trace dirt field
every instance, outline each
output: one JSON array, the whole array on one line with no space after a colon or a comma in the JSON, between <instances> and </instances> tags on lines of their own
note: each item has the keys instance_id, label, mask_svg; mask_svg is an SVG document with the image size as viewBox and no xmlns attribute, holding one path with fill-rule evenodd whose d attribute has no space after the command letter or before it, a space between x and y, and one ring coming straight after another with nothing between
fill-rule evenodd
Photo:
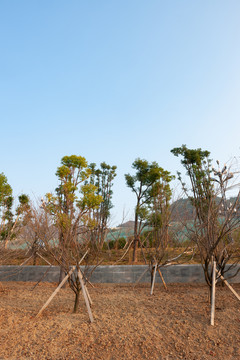
<instances>
[{"instance_id":1,"label":"dirt field","mask_svg":"<svg viewBox=\"0 0 240 360\"><path fill-rule=\"evenodd\" d=\"M227 288L217 288L215 328L210 326L209 305L207 301L207 287L203 285L170 285L167 293L161 285L156 286L153 297L149 295L149 285L139 285L134 289L129 285L97 285L89 290L94 303L92 308L95 322L90 325L84 302L81 299L80 310L78 314L72 314L74 295L69 288L63 289L39 318L33 318L55 288L57 284L42 283L32 292L33 283L25 283L7 282L3 283L4 291L0 291L0 359L10 360L33 359L62 359L91 360L102 359L106 360L131 359L166 359L170 360L187 359L191 360L216 359L222 360L235 359L240 359L240 303ZM240 293L240 284L233 287Z\"/></svg>"}]
</instances>

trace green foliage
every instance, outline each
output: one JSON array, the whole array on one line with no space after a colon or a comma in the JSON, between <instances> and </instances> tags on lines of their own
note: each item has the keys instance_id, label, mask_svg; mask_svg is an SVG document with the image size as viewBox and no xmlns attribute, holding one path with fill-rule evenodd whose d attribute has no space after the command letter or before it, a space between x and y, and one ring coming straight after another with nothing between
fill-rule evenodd
<instances>
[{"instance_id":1,"label":"green foliage","mask_svg":"<svg viewBox=\"0 0 240 360\"><path fill-rule=\"evenodd\" d=\"M123 249L126 244L126 239L124 237L120 237L118 240L118 249Z\"/></svg>"},{"instance_id":2,"label":"green foliage","mask_svg":"<svg viewBox=\"0 0 240 360\"><path fill-rule=\"evenodd\" d=\"M138 193L142 193L140 192L146 193L149 188L154 182L160 178L160 173L162 169L159 166L156 162L149 163L148 161L144 160L142 160L138 158L133 162L132 166L136 171L135 175L125 174L125 178L126 180L127 186L131 188L133 192Z\"/></svg>"},{"instance_id":3,"label":"green foliage","mask_svg":"<svg viewBox=\"0 0 240 360\"><path fill-rule=\"evenodd\" d=\"M112 189L113 181L116 176L116 171L117 167L115 166L111 166L103 162L100 165L100 169L96 169L96 164L92 163L89 166L91 170L90 183L95 185L97 188L97 193L102 196L103 201L102 201L98 214L101 214L101 217L105 219L106 218L107 220L110 214L110 210L113 206L111 201L112 197Z\"/></svg>"},{"instance_id":4,"label":"green foliage","mask_svg":"<svg viewBox=\"0 0 240 360\"><path fill-rule=\"evenodd\" d=\"M115 240L111 240L108 242L108 246L110 250L114 249L116 245L116 241Z\"/></svg>"},{"instance_id":5,"label":"green foliage","mask_svg":"<svg viewBox=\"0 0 240 360\"><path fill-rule=\"evenodd\" d=\"M149 218L149 223L153 226L155 230L167 225L169 221L170 215L170 202L172 195L172 191L170 185L170 183L175 177L165 170L162 170L160 179L153 185L151 189L151 193L152 197L149 206L150 211Z\"/></svg>"},{"instance_id":6,"label":"green foliage","mask_svg":"<svg viewBox=\"0 0 240 360\"><path fill-rule=\"evenodd\" d=\"M17 215L20 215L29 211L30 209L30 201L29 196L25 194L21 194L18 198L19 204L16 210Z\"/></svg>"},{"instance_id":7,"label":"green foliage","mask_svg":"<svg viewBox=\"0 0 240 360\"><path fill-rule=\"evenodd\" d=\"M180 161L186 169L190 164L198 166L196 167L201 167L204 162L209 159L210 153L210 152L205 150L204 152L201 148L195 149L189 149L185 146L187 145L181 145L183 146L177 148L173 148L171 151L174 155L178 157L180 155L184 158Z\"/></svg>"},{"instance_id":8,"label":"green foliage","mask_svg":"<svg viewBox=\"0 0 240 360\"><path fill-rule=\"evenodd\" d=\"M155 162L150 163L146 160L142 160L138 158L134 162L132 166L135 171L135 175L125 174L126 185L136 194L137 200L135 211L134 242L133 261L136 260L135 256L137 244L140 240L140 235L144 227L148 222L157 227L157 219L159 220L163 209L160 208L160 203L164 202L165 209L171 197L171 190L169 184L173 178L168 171L166 171Z\"/></svg>"},{"instance_id":9,"label":"green foliage","mask_svg":"<svg viewBox=\"0 0 240 360\"><path fill-rule=\"evenodd\" d=\"M103 196L95 194L97 193L97 187L92 184L86 184L81 186L81 190L80 191L82 195L82 198L76 203L79 208L83 211L91 209L97 209L102 202L102 197Z\"/></svg>"},{"instance_id":10,"label":"green foliage","mask_svg":"<svg viewBox=\"0 0 240 360\"><path fill-rule=\"evenodd\" d=\"M0 206L5 206L7 201L8 201L8 198L11 197L12 193L12 189L10 185L8 184L6 176L2 173L0 173Z\"/></svg>"},{"instance_id":11,"label":"green foliage","mask_svg":"<svg viewBox=\"0 0 240 360\"><path fill-rule=\"evenodd\" d=\"M106 238L107 230L107 223L109 219L110 215L110 211L113 206L112 203L112 191L113 181L116 176L116 166L111 166L102 161L98 170L95 163L90 164L89 166L91 170L91 175L89 180L89 184L96 187L97 195L101 197L102 201L100 205L94 209L91 214L92 220L95 224L95 226L92 230L92 242L101 247L103 245Z\"/></svg>"},{"instance_id":12,"label":"green foliage","mask_svg":"<svg viewBox=\"0 0 240 360\"><path fill-rule=\"evenodd\" d=\"M85 212L91 209L98 207L102 201L102 197L96 194L97 189L94 185L90 184L82 184L91 176L91 170L87 163L86 159L84 157L73 155L69 156L64 156L61 161L62 166L58 167L56 174L58 176L60 183L56 190L56 198L49 194L47 196L50 203L56 202L60 205L61 209L64 213L69 213L73 208L73 204L77 207L83 212Z\"/></svg>"},{"instance_id":13,"label":"green foliage","mask_svg":"<svg viewBox=\"0 0 240 360\"><path fill-rule=\"evenodd\" d=\"M85 226L89 223L89 212L99 207L102 201L101 195L97 194L97 188L95 185L85 183L91 174L91 168L89 167L85 158L80 156L72 155L70 156L64 156L61 161L61 166L57 168L56 174L60 182L59 186L56 189L56 195L50 194L46 194L46 208L54 219L55 224L59 229L60 237L61 242L69 243L76 240L76 230L81 224Z\"/></svg>"},{"instance_id":14,"label":"green foliage","mask_svg":"<svg viewBox=\"0 0 240 360\"><path fill-rule=\"evenodd\" d=\"M215 195L214 190L213 183L211 179L211 161L209 158L210 152L201 150L200 148L196 149L188 149L185 144L181 147L172 149L171 152L176 156L182 156L181 162L186 170L191 184L192 194L190 195L186 186L182 179L181 175L178 171L178 177L182 185L182 187L185 193L191 201L196 210L198 218L204 219L208 210L209 205Z\"/></svg>"},{"instance_id":15,"label":"green foliage","mask_svg":"<svg viewBox=\"0 0 240 360\"><path fill-rule=\"evenodd\" d=\"M146 160L136 159L133 164L133 168L137 171L135 175L126 174L125 176L126 182L128 187L130 187L137 197L137 203L135 211L136 216L137 220L146 221L153 223L153 219L152 206L158 202L161 207L168 205L171 198L172 193L169 184L174 177L167 171L160 167L156 162L150 163ZM155 210L155 219L157 216Z\"/></svg>"},{"instance_id":16,"label":"green foliage","mask_svg":"<svg viewBox=\"0 0 240 360\"><path fill-rule=\"evenodd\" d=\"M6 176L2 172L0 175L0 214L1 218L0 227L0 240L4 241L6 246L8 241L16 237L16 233L20 230L18 226L23 218L20 217L28 211L29 207L28 202L29 204L29 199L27 195L23 194L19 196L18 201L19 199L19 205L16 210L16 214L15 216L12 209L13 205L14 199L12 195L12 189L7 180Z\"/></svg>"}]
</instances>

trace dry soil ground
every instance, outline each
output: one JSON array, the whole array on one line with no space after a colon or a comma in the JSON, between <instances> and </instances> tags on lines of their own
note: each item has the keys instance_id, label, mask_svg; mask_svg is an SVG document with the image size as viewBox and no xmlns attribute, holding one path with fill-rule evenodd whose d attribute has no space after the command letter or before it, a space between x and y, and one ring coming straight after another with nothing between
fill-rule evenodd
<instances>
[{"instance_id":1,"label":"dry soil ground","mask_svg":"<svg viewBox=\"0 0 240 360\"><path fill-rule=\"evenodd\" d=\"M33 283L25 283L7 282L2 284L5 290L0 292L0 359L10 360L33 359L84 359L88 360L105 359L166 359L170 360L187 359L217 359L221 360L240 359L240 303L231 293L228 288L217 288L215 327L209 325L210 320L207 287L203 285L170 285L167 292L160 285L156 286L153 297L149 295L149 285L140 285L134 288L130 285L95 285L95 288L89 288L93 302L94 323L90 324L83 299L81 301L79 314L72 314L74 295L69 288L63 289L38 319L34 317L43 304L54 290L57 284L42 283L32 292ZM235 289L240 293L240 285L234 285Z\"/></svg>"}]
</instances>

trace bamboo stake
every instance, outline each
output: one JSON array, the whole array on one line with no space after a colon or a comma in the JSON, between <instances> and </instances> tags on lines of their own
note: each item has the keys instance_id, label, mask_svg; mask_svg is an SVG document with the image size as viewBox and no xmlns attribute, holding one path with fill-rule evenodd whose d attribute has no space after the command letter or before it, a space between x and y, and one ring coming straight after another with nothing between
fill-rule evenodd
<instances>
[{"instance_id":1,"label":"bamboo stake","mask_svg":"<svg viewBox=\"0 0 240 360\"><path fill-rule=\"evenodd\" d=\"M78 275L79 279L82 289L83 294L87 309L91 324L94 320L93 321L93 317L90 306L88 299L87 292L86 294L85 286L83 282L82 276L80 272L81 271L78 271Z\"/></svg>"},{"instance_id":2,"label":"bamboo stake","mask_svg":"<svg viewBox=\"0 0 240 360\"><path fill-rule=\"evenodd\" d=\"M215 308L215 292L216 276L216 261L213 261L213 265L212 278L212 286L211 303L211 325L214 326L214 322Z\"/></svg>"},{"instance_id":3,"label":"bamboo stake","mask_svg":"<svg viewBox=\"0 0 240 360\"><path fill-rule=\"evenodd\" d=\"M157 269L157 265L154 265L153 282L152 280L152 282L150 294L151 296L153 293L153 291L155 283L156 273Z\"/></svg>"},{"instance_id":4,"label":"bamboo stake","mask_svg":"<svg viewBox=\"0 0 240 360\"><path fill-rule=\"evenodd\" d=\"M220 273L218 270L217 272L220 277L232 292L237 298L240 302L240 297L230 284L228 282Z\"/></svg>"},{"instance_id":5,"label":"bamboo stake","mask_svg":"<svg viewBox=\"0 0 240 360\"><path fill-rule=\"evenodd\" d=\"M167 287L162 274L159 268L158 267L158 272L162 281L165 288L167 291Z\"/></svg>"}]
</instances>

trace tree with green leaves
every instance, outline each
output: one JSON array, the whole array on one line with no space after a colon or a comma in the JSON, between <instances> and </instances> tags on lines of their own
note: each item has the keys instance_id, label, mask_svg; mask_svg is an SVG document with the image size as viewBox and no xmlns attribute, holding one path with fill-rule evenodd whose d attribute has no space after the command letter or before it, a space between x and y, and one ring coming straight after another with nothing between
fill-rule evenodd
<instances>
[{"instance_id":1,"label":"tree with green leaves","mask_svg":"<svg viewBox=\"0 0 240 360\"><path fill-rule=\"evenodd\" d=\"M7 247L8 243L11 239L15 238L17 233L19 232L21 227L23 223L23 220L27 213L29 208L29 199L27 195L23 194L18 197L19 204L14 215L13 208L14 199L12 195L12 189L8 182L6 177L2 172L0 175L0 216L1 220L0 227L0 239L5 249Z\"/></svg>"},{"instance_id":2,"label":"tree with green leaves","mask_svg":"<svg viewBox=\"0 0 240 360\"><path fill-rule=\"evenodd\" d=\"M77 273L80 269L79 262L89 245L89 229L91 226L90 212L99 207L102 201L102 196L97 193L97 187L90 183L85 183L91 174L91 170L85 158L80 156L72 155L70 156L64 156L61 161L61 166L57 168L56 174L59 180L59 185L56 189L56 194L46 194L46 201L42 205L46 212L51 216L58 231L58 246L54 248L48 240L45 245L49 252L59 264L61 268L61 281L64 274L69 272L69 268L75 264ZM74 272L69 279L69 284L75 295L74 313L77 311L79 303L79 296L81 288L78 276Z\"/></svg>"},{"instance_id":3,"label":"tree with green leaves","mask_svg":"<svg viewBox=\"0 0 240 360\"><path fill-rule=\"evenodd\" d=\"M6 247L7 243L7 239L9 238L9 232L11 231L13 219L13 215L12 210L13 202L12 189L10 185L9 185L6 177L2 172L0 175L0 201L1 223L1 239L4 243L4 247Z\"/></svg>"},{"instance_id":4,"label":"tree with green leaves","mask_svg":"<svg viewBox=\"0 0 240 360\"><path fill-rule=\"evenodd\" d=\"M92 226L91 236L92 244L98 248L102 248L107 234L108 222L110 218L110 211L113 207L112 200L112 196L113 192L112 189L113 185L113 181L116 176L116 171L117 167L108 165L104 162L102 162L99 169L96 168L96 164L92 163L89 165L91 172L89 183L95 185L97 189L97 194L102 197L102 201L99 207L92 210L91 215L93 223L92 222L93 228Z\"/></svg>"},{"instance_id":5,"label":"tree with green leaves","mask_svg":"<svg viewBox=\"0 0 240 360\"><path fill-rule=\"evenodd\" d=\"M175 177L165 170L161 169L159 181L158 179L156 183L154 183L150 191L151 197L149 204L149 211L148 222L152 229L151 233L153 238L152 244L155 250L154 250L152 262L159 265L161 264L163 259L166 255L166 251L168 247L169 243L169 228L171 217L171 206L172 190L170 186L170 183Z\"/></svg>"},{"instance_id":6,"label":"tree with green leaves","mask_svg":"<svg viewBox=\"0 0 240 360\"><path fill-rule=\"evenodd\" d=\"M149 213L149 205L153 198L154 197L153 188L160 178L164 170L155 162L149 163L148 161L137 158L133 163L132 166L135 171L136 171L135 175L125 174L125 178L127 186L135 193L137 199L137 203L135 209L134 231L133 248L133 262L137 261L136 251L140 242L140 236L143 229L146 226Z\"/></svg>"},{"instance_id":7,"label":"tree with green leaves","mask_svg":"<svg viewBox=\"0 0 240 360\"><path fill-rule=\"evenodd\" d=\"M231 234L235 232L240 226L240 220L236 210L239 206L239 193L234 202L222 216L222 210L225 209L226 201L226 193L228 190L229 182L234 176L227 171L227 167L217 171L212 169L210 153L201 149L190 149L183 145L181 147L172 149L171 152L176 156L182 157L181 162L186 171L186 175L190 181L190 189L183 180L181 173L178 172L178 176L185 194L190 200L195 210L195 219L192 225L187 228L192 240L197 244L206 281L210 289L212 285L212 278L211 265L214 259L217 264L217 268L219 272L219 276L224 274L226 264L231 258L233 246Z\"/></svg>"},{"instance_id":8,"label":"tree with green leaves","mask_svg":"<svg viewBox=\"0 0 240 360\"><path fill-rule=\"evenodd\" d=\"M181 164L183 165L187 172L186 174L190 180L191 188L191 194L182 179L181 173L178 171L178 178L182 184L182 188L185 194L190 200L195 209L197 217L203 221L206 218L209 206L214 196L214 191L213 184L211 180L211 166L210 151L204 151L201 149L188 149L185 144L181 147L172 149L171 152L176 156L182 156Z\"/></svg>"}]
</instances>

